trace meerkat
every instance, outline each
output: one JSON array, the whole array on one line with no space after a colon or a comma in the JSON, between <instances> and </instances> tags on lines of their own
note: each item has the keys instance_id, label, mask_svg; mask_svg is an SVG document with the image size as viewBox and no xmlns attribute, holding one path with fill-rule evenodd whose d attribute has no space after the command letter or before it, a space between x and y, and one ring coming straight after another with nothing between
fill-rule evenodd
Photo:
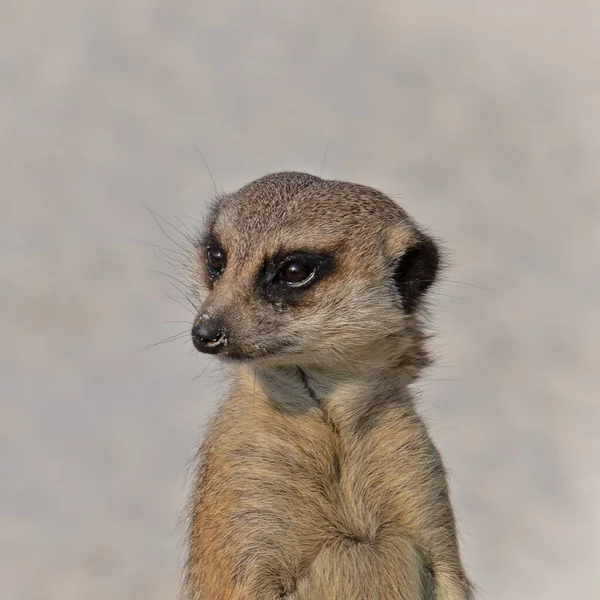
<instances>
[{"instance_id":1,"label":"meerkat","mask_svg":"<svg viewBox=\"0 0 600 600\"><path fill-rule=\"evenodd\" d=\"M197 480L189 502L190 524L184 595L189 600L468 600L474 595L461 561L454 517L443 462L414 406L410 385L429 363L422 315L423 301L440 268L440 252L436 243L389 197L369 187L293 172L270 174L216 200L205 227L194 246L193 279L200 308L191 333L194 346L202 353L217 355L227 365L232 387L211 423L200 451Z\"/></svg>"}]
</instances>

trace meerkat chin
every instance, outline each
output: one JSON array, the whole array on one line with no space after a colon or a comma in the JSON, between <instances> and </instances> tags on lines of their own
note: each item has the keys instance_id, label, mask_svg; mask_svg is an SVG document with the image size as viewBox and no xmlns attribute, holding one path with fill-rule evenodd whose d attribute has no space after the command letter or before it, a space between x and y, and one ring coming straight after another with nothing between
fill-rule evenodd
<instances>
[{"instance_id":1,"label":"meerkat chin","mask_svg":"<svg viewBox=\"0 0 600 600\"><path fill-rule=\"evenodd\" d=\"M436 279L441 261L438 245L393 200L369 187L290 172L268 175L216 200L196 245L193 273L200 310L191 332L196 350L221 357L232 375L231 389L211 424L200 453L197 481L190 499L190 530L184 594L188 600L471 600L473 590L461 562L454 517L443 462L415 409L409 386L428 364L422 315L427 292Z\"/></svg>"}]
</instances>

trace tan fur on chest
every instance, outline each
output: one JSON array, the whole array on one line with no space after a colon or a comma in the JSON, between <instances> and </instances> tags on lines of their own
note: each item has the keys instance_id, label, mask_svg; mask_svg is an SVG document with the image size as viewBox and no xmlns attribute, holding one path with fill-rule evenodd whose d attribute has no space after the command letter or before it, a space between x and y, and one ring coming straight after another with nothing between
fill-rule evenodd
<instances>
[{"instance_id":1,"label":"tan fur on chest","mask_svg":"<svg viewBox=\"0 0 600 600\"><path fill-rule=\"evenodd\" d=\"M248 382L238 386L219 414L204 448L204 467L192 509L194 518L191 536L191 554L201 571L203 598L261 598L368 599L421 598L434 564L447 560L449 573L461 568L454 561L454 526L442 463L411 403L404 400L383 409L368 429L357 435L346 429L353 425L333 423L326 412L307 398L304 406L280 408L270 400L262 385ZM398 580L404 569L413 574L415 580L402 582L402 587L418 595L402 595ZM359 579L361 587L352 591L353 581ZM458 598L467 596L436 596L440 598Z\"/></svg>"}]
</instances>

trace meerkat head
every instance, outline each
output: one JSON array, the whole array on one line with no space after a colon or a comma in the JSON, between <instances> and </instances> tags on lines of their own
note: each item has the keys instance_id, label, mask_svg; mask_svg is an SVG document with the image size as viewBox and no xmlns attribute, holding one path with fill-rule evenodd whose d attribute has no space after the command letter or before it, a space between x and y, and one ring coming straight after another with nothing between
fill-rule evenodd
<instances>
[{"instance_id":1,"label":"meerkat head","mask_svg":"<svg viewBox=\"0 0 600 600\"><path fill-rule=\"evenodd\" d=\"M216 201L204 232L198 237L194 273L200 309L192 330L193 343L199 351L234 360L303 366L337 364L380 350L394 354L407 354L421 339L417 315L426 292L435 279L440 261L438 248L395 202L376 190L356 184L326 180L303 173L284 172L265 176Z\"/></svg>"}]
</instances>

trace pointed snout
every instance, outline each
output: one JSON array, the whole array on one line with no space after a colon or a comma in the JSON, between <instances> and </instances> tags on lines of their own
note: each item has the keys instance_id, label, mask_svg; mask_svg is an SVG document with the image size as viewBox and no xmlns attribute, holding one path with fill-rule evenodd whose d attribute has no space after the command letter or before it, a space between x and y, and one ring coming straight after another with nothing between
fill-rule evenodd
<instances>
[{"instance_id":1,"label":"pointed snout","mask_svg":"<svg viewBox=\"0 0 600 600\"><path fill-rule=\"evenodd\" d=\"M192 340L195 347L199 352L210 354L217 354L223 351L227 345L228 339L225 328L221 320L214 316L208 315L201 315L196 321L191 332Z\"/></svg>"}]
</instances>

